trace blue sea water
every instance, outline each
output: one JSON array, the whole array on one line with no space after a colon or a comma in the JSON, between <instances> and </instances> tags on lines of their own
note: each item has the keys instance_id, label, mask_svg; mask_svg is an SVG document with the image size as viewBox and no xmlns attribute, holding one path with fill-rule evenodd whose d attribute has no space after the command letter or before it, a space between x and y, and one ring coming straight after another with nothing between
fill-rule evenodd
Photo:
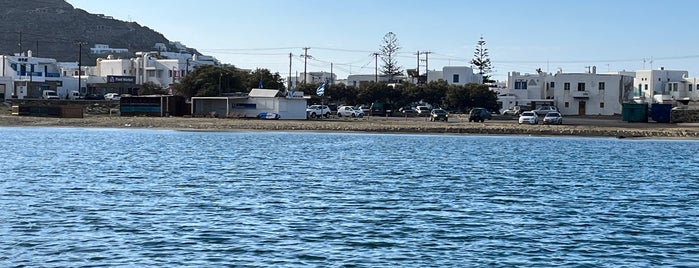
<instances>
[{"instance_id":1,"label":"blue sea water","mask_svg":"<svg viewBox=\"0 0 699 268\"><path fill-rule=\"evenodd\" d=\"M191 132L152 130L32 128L0 128L3 155L0 164L0 267L74 267L85 266L128 267L211 267L230 266L253 267L462 267L485 266L546 267L699 267L699 141L553 137L251 132Z\"/></svg>"}]
</instances>

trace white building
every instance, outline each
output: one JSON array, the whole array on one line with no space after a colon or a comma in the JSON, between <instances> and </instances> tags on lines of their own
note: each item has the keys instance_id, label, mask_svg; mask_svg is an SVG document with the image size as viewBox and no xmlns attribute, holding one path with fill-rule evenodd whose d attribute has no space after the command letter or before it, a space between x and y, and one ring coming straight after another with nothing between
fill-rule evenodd
<instances>
[{"instance_id":1,"label":"white building","mask_svg":"<svg viewBox=\"0 0 699 268\"><path fill-rule=\"evenodd\" d=\"M166 88L172 84L179 82L182 78L193 71L195 67L202 65L211 65L217 62L210 57L203 57L196 55L188 55L191 57L180 57L173 59L165 59L160 57L160 53L156 52L136 52L137 58L127 59L117 59L110 57L103 59L101 58L97 60L97 76L104 77L133 77L135 84L140 85L146 82L151 82ZM178 52L177 55L183 55Z\"/></svg>"},{"instance_id":2,"label":"white building","mask_svg":"<svg viewBox=\"0 0 699 268\"><path fill-rule=\"evenodd\" d=\"M300 77L298 74L294 77L290 77L287 81L291 81L291 88L295 88L297 85L305 83L312 84L319 84L324 82L329 84L333 84L337 83L337 75L333 73L326 72L307 72L304 77L303 72Z\"/></svg>"},{"instance_id":3,"label":"white building","mask_svg":"<svg viewBox=\"0 0 699 268\"><path fill-rule=\"evenodd\" d=\"M565 115L613 115L622 113L622 104L631 101L633 92L633 76L621 74L597 74L594 66L591 72L583 73L564 73L560 71L554 75L539 71L535 74L521 74L517 72L508 73L507 89L501 90L500 100L503 110L516 105L525 106L529 109L533 109L543 105L554 105Z\"/></svg>"},{"instance_id":4,"label":"white building","mask_svg":"<svg viewBox=\"0 0 699 268\"><path fill-rule=\"evenodd\" d=\"M463 85L473 83L482 83L482 76L479 74L474 74L473 69L469 67L463 66L446 66L442 68L442 71L427 71L427 82L442 80L446 81L449 85Z\"/></svg>"},{"instance_id":5,"label":"white building","mask_svg":"<svg viewBox=\"0 0 699 268\"><path fill-rule=\"evenodd\" d=\"M110 48L109 45L105 44L95 44L94 48L90 48L90 53L93 54L101 54L120 53L128 53L128 49L122 48Z\"/></svg>"},{"instance_id":6,"label":"white building","mask_svg":"<svg viewBox=\"0 0 699 268\"><path fill-rule=\"evenodd\" d=\"M672 70L666 70L662 67L657 70L642 70L636 71L636 75L634 81L634 89L633 93L634 101L638 103L656 103L677 104L676 101L699 101L699 92L697 92L699 85L699 79L695 78L688 78L688 71Z\"/></svg>"},{"instance_id":7,"label":"white building","mask_svg":"<svg viewBox=\"0 0 699 268\"><path fill-rule=\"evenodd\" d=\"M563 115L617 115L622 114L622 104L631 101L633 97L633 77L619 74L597 74L594 70L589 73L557 73L549 84L556 105Z\"/></svg>"},{"instance_id":8,"label":"white building","mask_svg":"<svg viewBox=\"0 0 699 268\"><path fill-rule=\"evenodd\" d=\"M191 97L191 114L195 116L206 116L215 115L221 117L256 117L262 113L275 113L279 115L281 119L306 119L306 107L308 98L303 96L303 92L297 92L293 95L285 95L278 90L260 89L252 89L249 94L242 94L238 96L210 97Z\"/></svg>"},{"instance_id":9,"label":"white building","mask_svg":"<svg viewBox=\"0 0 699 268\"><path fill-rule=\"evenodd\" d=\"M55 90L59 96L63 96L67 95L68 90L76 90L78 87L72 88L73 83L78 81L70 77L66 77L62 76L60 67L55 59L45 58L33 57L31 51L27 51L27 53L17 54L13 56L2 55L2 60L0 74L0 95L3 99L18 98L16 99L33 98L41 98L44 90Z\"/></svg>"}]
</instances>

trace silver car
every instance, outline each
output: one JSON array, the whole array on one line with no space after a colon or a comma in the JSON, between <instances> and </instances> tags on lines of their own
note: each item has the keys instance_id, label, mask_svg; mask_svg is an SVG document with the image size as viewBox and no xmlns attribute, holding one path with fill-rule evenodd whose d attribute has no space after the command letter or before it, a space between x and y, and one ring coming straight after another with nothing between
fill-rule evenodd
<instances>
[{"instance_id":1,"label":"silver car","mask_svg":"<svg viewBox=\"0 0 699 268\"><path fill-rule=\"evenodd\" d=\"M562 124L562 115L558 112L548 112L545 116L543 120L543 124Z\"/></svg>"}]
</instances>

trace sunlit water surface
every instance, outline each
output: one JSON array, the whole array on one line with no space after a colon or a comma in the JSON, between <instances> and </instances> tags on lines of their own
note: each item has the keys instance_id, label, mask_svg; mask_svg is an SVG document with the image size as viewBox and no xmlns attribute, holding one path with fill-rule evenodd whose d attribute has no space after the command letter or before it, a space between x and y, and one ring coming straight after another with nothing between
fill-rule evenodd
<instances>
[{"instance_id":1,"label":"sunlit water surface","mask_svg":"<svg viewBox=\"0 0 699 268\"><path fill-rule=\"evenodd\" d=\"M210 266L359 267L566 266L612 267L699 266L699 142L589 138L318 133L232 132L225 133L143 130L33 128L0 128L4 153L0 163L0 267L151 266Z\"/></svg>"}]
</instances>

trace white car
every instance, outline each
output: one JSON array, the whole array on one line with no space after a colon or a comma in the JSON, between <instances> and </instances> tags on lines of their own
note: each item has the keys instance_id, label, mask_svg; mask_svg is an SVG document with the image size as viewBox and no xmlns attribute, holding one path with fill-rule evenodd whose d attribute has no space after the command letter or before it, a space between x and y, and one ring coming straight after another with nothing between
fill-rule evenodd
<instances>
[{"instance_id":1,"label":"white car","mask_svg":"<svg viewBox=\"0 0 699 268\"><path fill-rule=\"evenodd\" d=\"M420 116L429 116L431 111L427 106L417 106L416 109L417 115Z\"/></svg>"},{"instance_id":2,"label":"white car","mask_svg":"<svg viewBox=\"0 0 699 268\"><path fill-rule=\"evenodd\" d=\"M535 112L531 111L521 112L518 122L520 124L525 123L534 124L538 124L539 118L538 120L538 116Z\"/></svg>"},{"instance_id":3,"label":"white car","mask_svg":"<svg viewBox=\"0 0 699 268\"><path fill-rule=\"evenodd\" d=\"M323 116L327 118L331 115L331 111L329 107L326 105L310 105L306 110L307 114L310 118L314 118L318 117Z\"/></svg>"},{"instance_id":4,"label":"white car","mask_svg":"<svg viewBox=\"0 0 699 268\"><path fill-rule=\"evenodd\" d=\"M112 100L116 101L120 100L121 96L120 94L116 93L108 93L104 95L104 99L107 100Z\"/></svg>"},{"instance_id":5,"label":"white car","mask_svg":"<svg viewBox=\"0 0 699 268\"><path fill-rule=\"evenodd\" d=\"M338 106L337 116L340 117L358 117L360 118L364 116L364 112L355 108L351 106L340 106L339 108Z\"/></svg>"}]
</instances>

